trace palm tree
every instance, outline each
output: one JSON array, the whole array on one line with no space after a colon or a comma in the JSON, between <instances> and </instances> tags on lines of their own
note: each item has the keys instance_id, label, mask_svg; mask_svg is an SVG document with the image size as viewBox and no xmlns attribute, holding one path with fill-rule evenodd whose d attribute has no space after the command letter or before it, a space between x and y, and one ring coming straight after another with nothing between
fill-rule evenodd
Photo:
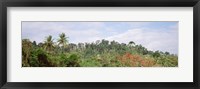
<instances>
[{"instance_id":1,"label":"palm tree","mask_svg":"<svg viewBox=\"0 0 200 89\"><path fill-rule=\"evenodd\" d=\"M60 33L62 34L59 34L60 39L59 37L58 41L58 45L61 45L62 47L62 53L65 47L66 48L68 42L67 38L69 37L66 37L65 33Z\"/></svg>"},{"instance_id":2,"label":"palm tree","mask_svg":"<svg viewBox=\"0 0 200 89\"><path fill-rule=\"evenodd\" d=\"M48 52L53 50L54 47L54 43L51 35L47 36L49 37L46 37L44 44L44 49L48 51Z\"/></svg>"}]
</instances>

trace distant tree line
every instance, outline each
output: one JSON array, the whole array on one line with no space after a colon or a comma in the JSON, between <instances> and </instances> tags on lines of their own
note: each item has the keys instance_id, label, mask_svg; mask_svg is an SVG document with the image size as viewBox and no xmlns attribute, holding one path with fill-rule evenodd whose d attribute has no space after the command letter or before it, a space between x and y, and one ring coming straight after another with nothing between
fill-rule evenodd
<instances>
[{"instance_id":1,"label":"distant tree line","mask_svg":"<svg viewBox=\"0 0 200 89\"><path fill-rule=\"evenodd\" d=\"M113 41L109 41L104 39L100 40L95 41L97 42L87 43L80 43L76 44L72 43L69 43L68 38L65 34L66 33L63 33L59 34L59 39L55 40L54 40L52 36L50 35L45 38L44 42L36 43L38 42L34 41L33 42L28 39L22 39L22 66L25 67L174 67L178 66L178 56L174 54L170 54L169 52L155 51L151 51L144 47L140 44L138 45L134 43L136 42L130 41L128 44L124 43L120 43L114 40Z\"/></svg>"}]
</instances>

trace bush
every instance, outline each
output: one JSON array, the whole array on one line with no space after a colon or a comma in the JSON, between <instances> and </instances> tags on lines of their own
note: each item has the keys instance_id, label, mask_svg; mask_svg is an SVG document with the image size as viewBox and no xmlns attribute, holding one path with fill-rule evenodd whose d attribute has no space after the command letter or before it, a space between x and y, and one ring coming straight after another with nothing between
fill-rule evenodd
<instances>
[{"instance_id":1,"label":"bush","mask_svg":"<svg viewBox=\"0 0 200 89\"><path fill-rule=\"evenodd\" d=\"M48 58L47 54L43 49L39 48L34 50L31 52L31 58L30 56L31 61L30 59L30 65L36 67L52 67L56 65L52 65L54 64L48 60Z\"/></svg>"},{"instance_id":2,"label":"bush","mask_svg":"<svg viewBox=\"0 0 200 89\"><path fill-rule=\"evenodd\" d=\"M102 66L100 62L98 61L97 60L97 59L92 58L90 59L83 59L80 64L80 66L85 67L101 67Z\"/></svg>"},{"instance_id":3,"label":"bush","mask_svg":"<svg viewBox=\"0 0 200 89\"><path fill-rule=\"evenodd\" d=\"M120 56L117 57L117 58L122 64L122 66L129 67L151 67L155 65L156 63L154 60L148 57L147 56L143 58L141 55L137 55L137 54L134 55L130 53L125 53L124 55Z\"/></svg>"},{"instance_id":4,"label":"bush","mask_svg":"<svg viewBox=\"0 0 200 89\"><path fill-rule=\"evenodd\" d=\"M35 49L31 51L30 64L30 66L39 67L40 65L37 55L38 57L38 54L41 54L45 52L43 50L39 48L40 49Z\"/></svg>"},{"instance_id":5,"label":"bush","mask_svg":"<svg viewBox=\"0 0 200 89\"><path fill-rule=\"evenodd\" d=\"M61 58L62 59L65 66L70 67L79 67L80 66L79 61L79 57L75 54L71 54L68 58L66 55L62 55Z\"/></svg>"}]
</instances>

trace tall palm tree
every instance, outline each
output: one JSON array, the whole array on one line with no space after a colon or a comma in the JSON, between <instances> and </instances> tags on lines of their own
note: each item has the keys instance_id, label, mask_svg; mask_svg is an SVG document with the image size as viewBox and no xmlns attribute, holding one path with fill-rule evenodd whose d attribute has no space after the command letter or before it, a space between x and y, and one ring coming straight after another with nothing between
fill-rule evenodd
<instances>
[{"instance_id":1,"label":"tall palm tree","mask_svg":"<svg viewBox=\"0 0 200 89\"><path fill-rule=\"evenodd\" d=\"M44 49L48 51L48 52L52 51L54 47L54 43L51 35L47 36L49 37L46 37L44 44Z\"/></svg>"},{"instance_id":2,"label":"tall palm tree","mask_svg":"<svg viewBox=\"0 0 200 89\"><path fill-rule=\"evenodd\" d=\"M64 48L66 48L68 42L67 38L69 37L66 37L65 33L60 33L62 34L59 34L60 39L59 37L58 41L58 45L61 45L62 47L62 53L64 50Z\"/></svg>"}]
</instances>

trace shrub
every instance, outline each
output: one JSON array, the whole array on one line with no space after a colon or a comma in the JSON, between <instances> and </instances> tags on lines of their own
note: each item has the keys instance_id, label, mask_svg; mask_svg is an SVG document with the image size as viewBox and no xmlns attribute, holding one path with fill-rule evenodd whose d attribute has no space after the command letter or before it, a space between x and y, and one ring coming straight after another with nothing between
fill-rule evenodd
<instances>
[{"instance_id":1,"label":"shrub","mask_svg":"<svg viewBox=\"0 0 200 89\"><path fill-rule=\"evenodd\" d=\"M63 61L65 66L70 67L79 67L80 66L79 61L79 57L75 54L71 54L69 57L63 56L60 57L65 60Z\"/></svg>"},{"instance_id":2,"label":"shrub","mask_svg":"<svg viewBox=\"0 0 200 89\"><path fill-rule=\"evenodd\" d=\"M38 66L43 67L52 67L56 65L52 65L54 64L48 60L47 54L43 49L39 48L34 50L31 52L31 59L30 57L31 61L30 59L30 65L36 67L40 67Z\"/></svg>"},{"instance_id":3,"label":"shrub","mask_svg":"<svg viewBox=\"0 0 200 89\"><path fill-rule=\"evenodd\" d=\"M80 64L80 66L85 67L101 67L103 65L98 61L97 60L97 59L92 58L90 59L83 59Z\"/></svg>"},{"instance_id":4,"label":"shrub","mask_svg":"<svg viewBox=\"0 0 200 89\"><path fill-rule=\"evenodd\" d=\"M139 67L139 66L146 67L150 67L154 65L155 65L156 62L152 59L143 58L139 55L135 54L135 55L130 54L132 53L125 53L124 55L120 57L118 55L118 58L117 58L122 64L124 66Z\"/></svg>"}]
</instances>

